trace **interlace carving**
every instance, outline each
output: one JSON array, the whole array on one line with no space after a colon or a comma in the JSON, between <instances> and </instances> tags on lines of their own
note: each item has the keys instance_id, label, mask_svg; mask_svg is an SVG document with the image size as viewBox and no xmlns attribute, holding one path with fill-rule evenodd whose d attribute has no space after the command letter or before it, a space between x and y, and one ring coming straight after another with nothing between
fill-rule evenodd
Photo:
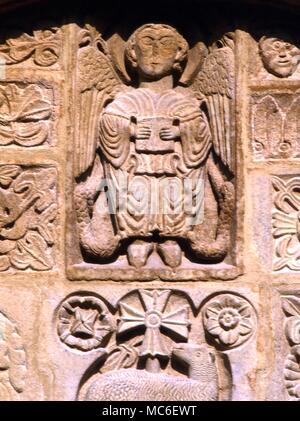
<instances>
[{"instance_id":1,"label":"interlace carving","mask_svg":"<svg viewBox=\"0 0 300 421\"><path fill-rule=\"evenodd\" d=\"M56 180L57 174L55 168L38 168L28 169L13 165L1 165L0 170L0 271L11 269L23 270L28 269L43 271L53 269L54 263L53 246L55 242L55 221L57 213L56 194Z\"/></svg>"},{"instance_id":2,"label":"interlace carving","mask_svg":"<svg viewBox=\"0 0 300 421\"><path fill-rule=\"evenodd\" d=\"M299 197L300 177L293 177L288 179L272 176L273 192L273 200L274 206L272 214L273 220L274 257L273 270L278 271L284 269L289 269L295 271L300 271L299 222L300 199Z\"/></svg>"}]
</instances>

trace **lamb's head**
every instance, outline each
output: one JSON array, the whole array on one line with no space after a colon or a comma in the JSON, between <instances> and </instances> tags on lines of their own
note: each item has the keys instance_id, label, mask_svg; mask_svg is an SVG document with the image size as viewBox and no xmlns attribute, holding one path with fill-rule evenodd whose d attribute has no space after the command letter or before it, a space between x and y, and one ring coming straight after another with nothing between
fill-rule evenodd
<instances>
[{"instance_id":1,"label":"lamb's head","mask_svg":"<svg viewBox=\"0 0 300 421\"><path fill-rule=\"evenodd\" d=\"M201 344L202 345L196 344L181 343L174 346L172 351L172 355L180 360L184 363L191 367L197 367L205 365L210 366L215 363L215 354L207 345Z\"/></svg>"},{"instance_id":2,"label":"lamb's head","mask_svg":"<svg viewBox=\"0 0 300 421\"><path fill-rule=\"evenodd\" d=\"M218 400L218 372L215 360L215 354L212 348L210 348L206 345L188 344L177 344L172 351L172 355L185 363L188 367L188 375L189 379L188 382L193 382L193 387L197 382L197 388L192 387L192 391L199 395L196 400Z\"/></svg>"}]
</instances>

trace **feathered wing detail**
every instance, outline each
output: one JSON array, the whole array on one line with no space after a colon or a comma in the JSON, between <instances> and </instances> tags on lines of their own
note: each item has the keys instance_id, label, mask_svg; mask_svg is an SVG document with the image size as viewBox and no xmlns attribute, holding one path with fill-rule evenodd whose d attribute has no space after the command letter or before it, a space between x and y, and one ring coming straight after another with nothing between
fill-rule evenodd
<instances>
[{"instance_id":1,"label":"feathered wing detail","mask_svg":"<svg viewBox=\"0 0 300 421\"><path fill-rule=\"evenodd\" d=\"M210 49L210 53L205 59L201 70L196 77L190 87L200 102L202 107L207 114L209 121L213 150L230 173L230 179L234 172L234 149L233 144L234 138L233 125L235 86L234 37L232 33L228 33L216 44ZM207 164L208 174L213 190L216 195L219 209L218 222L214 241L203 239L197 227L188 234L192 250L198 257L214 260L224 259L228 252L230 246L232 217L234 209L234 185L225 175L219 166L214 161L213 157L209 156Z\"/></svg>"},{"instance_id":2,"label":"feathered wing detail","mask_svg":"<svg viewBox=\"0 0 300 421\"><path fill-rule=\"evenodd\" d=\"M97 198L99 191L99 184L103 177L103 166L96 152L99 145L99 120L102 111L109 101L113 100L118 92L125 90L125 85L122 84L115 71L105 42L93 27L87 25L85 29L80 32L79 48L77 58L76 81L76 95L75 99L76 109L74 126L75 130L74 173L77 178L85 173L83 179L79 180L74 191L74 201L76 212L81 246L89 255L105 258L110 257L115 251L118 246L119 240L113 228L105 195L101 195ZM98 206L93 206L93 215L91 218L91 204L97 200ZM86 170L91 170L89 174Z\"/></svg>"},{"instance_id":3,"label":"feathered wing detail","mask_svg":"<svg viewBox=\"0 0 300 421\"><path fill-rule=\"evenodd\" d=\"M108 101L114 98L116 94L125 88L114 69L112 65L106 44L99 34L91 27L87 25L87 28L81 32L80 37L77 65L76 84L77 89L75 101L76 105L75 126L75 149L74 172L76 178L84 173L93 163L95 158L95 154L98 144L98 126L99 116L103 108Z\"/></svg>"},{"instance_id":4,"label":"feathered wing detail","mask_svg":"<svg viewBox=\"0 0 300 421\"><path fill-rule=\"evenodd\" d=\"M198 99L202 100L206 105L209 119L213 145L215 153L219 156L224 165L232 172L234 168L233 139L233 130L232 126L233 118L233 105L235 86L235 79L234 75L235 71L234 50L234 45L233 34L229 33L224 36L220 41L221 47L214 46L205 60L201 70L193 82L191 87Z\"/></svg>"}]
</instances>

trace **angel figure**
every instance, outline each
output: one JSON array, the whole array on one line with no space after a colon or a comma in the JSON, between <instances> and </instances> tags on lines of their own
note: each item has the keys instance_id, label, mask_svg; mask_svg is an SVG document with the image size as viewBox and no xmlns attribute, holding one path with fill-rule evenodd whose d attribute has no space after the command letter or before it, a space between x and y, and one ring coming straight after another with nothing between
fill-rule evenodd
<instances>
[{"instance_id":1,"label":"angel figure","mask_svg":"<svg viewBox=\"0 0 300 421\"><path fill-rule=\"evenodd\" d=\"M234 188L230 180L233 176L232 131L231 117L234 92L234 57L232 36L227 35L220 45L213 47L200 66L195 65L192 72L189 63L189 44L173 27L163 24L146 24L137 29L129 38L125 47L125 58L133 76L130 86L125 85L121 79L104 40L99 36L93 46L84 40L79 54L78 75L79 84L78 113L76 120L75 174L77 183L74 197L81 248L88 255L101 259L109 259L116 256L121 247L126 250L129 264L137 268L143 267L155 248L165 265L175 268L181 264L183 249L187 246L197 259L221 261L228 253L233 206ZM217 215L213 240L203 233L203 224L214 226L212 221L206 220L205 209L209 208L214 199ZM211 189L210 199L205 198L208 184ZM188 65L190 77L182 77ZM102 188L104 180L107 188Z\"/></svg>"}]
</instances>

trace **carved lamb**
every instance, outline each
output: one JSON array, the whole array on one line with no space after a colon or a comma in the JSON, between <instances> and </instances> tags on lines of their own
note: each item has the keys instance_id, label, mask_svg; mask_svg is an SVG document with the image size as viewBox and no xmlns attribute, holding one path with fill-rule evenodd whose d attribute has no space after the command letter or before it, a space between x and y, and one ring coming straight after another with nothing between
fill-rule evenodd
<instances>
[{"instance_id":1,"label":"carved lamb","mask_svg":"<svg viewBox=\"0 0 300 421\"><path fill-rule=\"evenodd\" d=\"M188 365L188 378L176 377L161 373L150 373L144 370L130 369L124 369L100 375L88 388L83 398L84 400L97 401L137 401L141 400L158 401L213 401L218 399L218 378L214 354L209 348L203 345L179 344L172 351L173 356L179 359L184 363Z\"/></svg>"}]
</instances>

